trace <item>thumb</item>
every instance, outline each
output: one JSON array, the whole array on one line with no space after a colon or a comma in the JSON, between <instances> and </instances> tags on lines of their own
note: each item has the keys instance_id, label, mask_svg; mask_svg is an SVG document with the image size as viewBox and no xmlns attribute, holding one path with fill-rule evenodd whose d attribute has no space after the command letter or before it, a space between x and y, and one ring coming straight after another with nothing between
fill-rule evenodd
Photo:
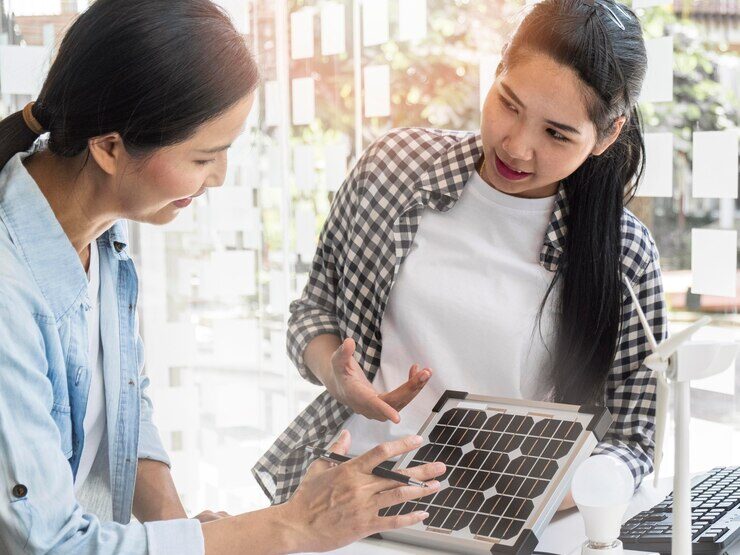
<instances>
[{"instance_id":1,"label":"thumb","mask_svg":"<svg viewBox=\"0 0 740 555\"><path fill-rule=\"evenodd\" d=\"M342 355L348 358L354 354L356 347L355 341L351 338L346 338L342 344L341 351Z\"/></svg>"},{"instance_id":2,"label":"thumb","mask_svg":"<svg viewBox=\"0 0 740 555\"><path fill-rule=\"evenodd\" d=\"M351 440L349 431L345 429L340 434L337 439L332 445L328 447L328 451L345 456L349 450ZM326 460L316 459L309 467L305 475L305 478L312 477L318 473L324 472L336 465L336 463L325 461Z\"/></svg>"},{"instance_id":3,"label":"thumb","mask_svg":"<svg viewBox=\"0 0 740 555\"><path fill-rule=\"evenodd\" d=\"M348 453L351 443L351 439L350 432L344 428L341 432L336 441L330 446L328 450L334 453L344 455Z\"/></svg>"}]
</instances>

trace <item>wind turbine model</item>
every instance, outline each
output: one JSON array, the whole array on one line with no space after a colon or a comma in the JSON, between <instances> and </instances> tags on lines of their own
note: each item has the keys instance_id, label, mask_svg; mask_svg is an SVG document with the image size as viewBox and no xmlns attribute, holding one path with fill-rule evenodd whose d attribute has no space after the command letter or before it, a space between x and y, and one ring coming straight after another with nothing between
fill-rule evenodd
<instances>
[{"instance_id":1,"label":"wind turbine model","mask_svg":"<svg viewBox=\"0 0 740 555\"><path fill-rule=\"evenodd\" d=\"M709 341L688 343L694 333L711 322L709 317L704 317L658 345L628 279L624 277L624 281L631 296L641 324L646 333L652 352L644 361L645 366L651 369L657 381L656 429L655 440L654 470L656 483L662 458L669 389L673 392L675 419L675 466L672 517L672 555L692 555L691 519L691 492L689 463L690 380L712 376L723 371L733 362L738 350L738 343L733 341Z\"/></svg>"}]
</instances>

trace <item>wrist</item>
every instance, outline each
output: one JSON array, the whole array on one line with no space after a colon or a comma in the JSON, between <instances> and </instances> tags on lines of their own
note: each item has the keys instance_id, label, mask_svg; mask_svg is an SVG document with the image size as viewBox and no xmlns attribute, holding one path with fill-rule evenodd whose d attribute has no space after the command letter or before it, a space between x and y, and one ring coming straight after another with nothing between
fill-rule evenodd
<instances>
[{"instance_id":1,"label":"wrist","mask_svg":"<svg viewBox=\"0 0 740 555\"><path fill-rule=\"evenodd\" d=\"M274 538L274 544L276 548L276 553L282 554L295 553L300 551L307 546L308 530L304 530L297 515L292 510L292 501L288 501L283 504L272 506L265 510L268 514L269 527L275 532L270 536Z\"/></svg>"}]
</instances>

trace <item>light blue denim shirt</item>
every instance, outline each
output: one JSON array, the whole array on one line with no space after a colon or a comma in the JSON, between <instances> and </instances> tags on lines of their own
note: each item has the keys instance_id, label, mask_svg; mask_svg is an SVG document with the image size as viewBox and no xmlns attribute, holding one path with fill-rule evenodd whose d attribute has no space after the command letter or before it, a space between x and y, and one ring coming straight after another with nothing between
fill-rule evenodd
<instances>
[{"instance_id":1,"label":"light blue denim shirt","mask_svg":"<svg viewBox=\"0 0 740 555\"><path fill-rule=\"evenodd\" d=\"M130 521L138 459L151 459L170 464L152 420L152 404L144 392L149 380L142 375L144 360L136 313L138 282L134 265L127 253L126 223L118 222L98 239L100 258L100 321L103 352L112 515L114 522L102 522L97 516L85 512L75 496L74 481L84 444L83 424L93 362L88 360L87 313L90 307L86 274L76 253L41 191L22 163L22 159L45 145L39 140L29 152L16 154L0 172L0 485L0 553L149 554L201 554L204 550L200 523L192 518L142 524Z\"/></svg>"}]
</instances>

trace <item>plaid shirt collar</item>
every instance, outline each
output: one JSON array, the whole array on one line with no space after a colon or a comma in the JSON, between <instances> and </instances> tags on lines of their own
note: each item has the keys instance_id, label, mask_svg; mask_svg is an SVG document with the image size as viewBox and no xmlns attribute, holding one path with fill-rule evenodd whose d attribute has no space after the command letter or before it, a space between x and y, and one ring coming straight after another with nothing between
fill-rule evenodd
<instances>
[{"instance_id":1,"label":"plaid shirt collar","mask_svg":"<svg viewBox=\"0 0 740 555\"><path fill-rule=\"evenodd\" d=\"M427 172L422 175L417 188L425 191L432 197L443 197L447 199L447 208L451 208L459 199L464 188L483 154L482 139L480 133L471 133L455 144L435 161ZM568 207L565 189L561 182L557 192L553 212L545 234L540 256L540 264L550 271L555 272L564 247L564 242L567 229L565 220L568 214Z\"/></svg>"}]
</instances>

